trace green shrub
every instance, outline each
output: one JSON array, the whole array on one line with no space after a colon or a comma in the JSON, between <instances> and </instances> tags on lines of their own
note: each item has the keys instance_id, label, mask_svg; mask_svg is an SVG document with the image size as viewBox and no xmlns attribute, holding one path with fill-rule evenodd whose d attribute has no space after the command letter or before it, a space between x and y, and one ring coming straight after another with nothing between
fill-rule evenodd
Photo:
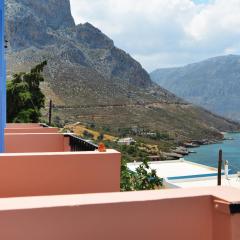
<instances>
[{"instance_id":1,"label":"green shrub","mask_svg":"<svg viewBox=\"0 0 240 240\"><path fill-rule=\"evenodd\" d=\"M143 162L136 170L136 172L132 172L132 171L128 169L127 164L128 160L123 158L121 168L121 191L127 191L148 190L153 190L159 188L163 185L163 179L159 178L157 175L156 170L151 170L148 164L146 158Z\"/></svg>"}]
</instances>

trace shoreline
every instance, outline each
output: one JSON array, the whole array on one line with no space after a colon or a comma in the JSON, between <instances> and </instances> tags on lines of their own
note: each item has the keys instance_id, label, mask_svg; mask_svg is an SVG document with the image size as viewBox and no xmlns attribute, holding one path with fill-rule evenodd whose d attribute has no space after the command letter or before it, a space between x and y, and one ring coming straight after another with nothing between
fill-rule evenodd
<instances>
[{"instance_id":1,"label":"shoreline","mask_svg":"<svg viewBox=\"0 0 240 240\"><path fill-rule=\"evenodd\" d=\"M220 143L224 141L234 140L234 138L229 138L223 137L222 139L218 139L210 140L206 139L200 140L194 140L185 142L181 145L172 150L171 152L167 153L163 153L163 154L166 159L164 160L178 160L187 156L191 154L195 154L198 152L190 149L193 149L198 148L205 145L211 145ZM229 133L233 133L231 132L225 132L224 136ZM239 131L238 133L240 133Z\"/></svg>"},{"instance_id":2,"label":"shoreline","mask_svg":"<svg viewBox=\"0 0 240 240\"><path fill-rule=\"evenodd\" d=\"M210 145L222 143L224 141L234 141L234 137L226 137L227 134L240 134L240 132L233 131L235 132L220 132L223 134L223 138L222 139L206 140L208 139L198 140L194 140L183 143L183 146L179 146L174 149L168 154L170 157L167 158L167 160L178 160L185 157L186 156L197 153L197 151L193 150L191 152L191 149L195 149L205 145ZM180 149L184 149L184 154L180 154L182 153L177 151ZM174 155L174 153L178 153L178 155ZM169 158L172 156L172 159Z\"/></svg>"}]
</instances>

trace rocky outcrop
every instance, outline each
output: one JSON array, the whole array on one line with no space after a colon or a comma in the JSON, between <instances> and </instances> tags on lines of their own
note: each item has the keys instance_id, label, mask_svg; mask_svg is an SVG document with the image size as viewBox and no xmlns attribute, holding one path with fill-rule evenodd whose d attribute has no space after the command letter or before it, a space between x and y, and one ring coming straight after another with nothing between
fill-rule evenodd
<instances>
[{"instance_id":1,"label":"rocky outcrop","mask_svg":"<svg viewBox=\"0 0 240 240\"><path fill-rule=\"evenodd\" d=\"M89 23L81 24L76 26L70 12L70 4L68 0L42 0L38 1L26 0L6 0L6 37L9 41L8 55L17 55L18 59L26 65L28 64L29 52L24 51L30 48L35 48L36 53L40 59L44 57L52 60L58 60L55 64L62 62L68 62L68 64L75 64L89 68L89 71L96 71L102 76L107 79L117 78L120 81L142 87L148 87L153 85L147 72L129 55L123 51L115 47L113 41L96 28ZM51 52L46 54L46 50Z\"/></svg>"},{"instance_id":2,"label":"rocky outcrop","mask_svg":"<svg viewBox=\"0 0 240 240\"><path fill-rule=\"evenodd\" d=\"M75 25L74 21L71 15L70 8L70 4L68 0L41 0L37 1L27 0L5 0L6 10L6 36L9 41L9 51L17 51L28 48L33 46L41 48L47 45L55 44L56 38L54 31L61 29L74 27Z\"/></svg>"}]
</instances>

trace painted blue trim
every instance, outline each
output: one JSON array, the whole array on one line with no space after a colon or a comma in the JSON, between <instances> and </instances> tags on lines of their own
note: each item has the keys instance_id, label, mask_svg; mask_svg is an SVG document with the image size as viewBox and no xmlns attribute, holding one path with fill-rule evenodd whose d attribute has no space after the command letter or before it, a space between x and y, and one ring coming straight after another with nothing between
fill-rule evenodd
<instances>
[{"instance_id":1,"label":"painted blue trim","mask_svg":"<svg viewBox=\"0 0 240 240\"><path fill-rule=\"evenodd\" d=\"M6 73L4 51L5 53L4 44L5 46L4 35L4 0L0 0L0 153L4 152L4 129L6 125Z\"/></svg>"},{"instance_id":2,"label":"painted blue trim","mask_svg":"<svg viewBox=\"0 0 240 240\"><path fill-rule=\"evenodd\" d=\"M216 173L211 173L209 174L205 174L191 175L181 176L169 177L166 179L171 180L175 180L186 179L197 178L212 177L219 175ZM231 172L233 171L229 170L229 174L233 173ZM224 175L224 172L222 172L222 175Z\"/></svg>"}]
</instances>

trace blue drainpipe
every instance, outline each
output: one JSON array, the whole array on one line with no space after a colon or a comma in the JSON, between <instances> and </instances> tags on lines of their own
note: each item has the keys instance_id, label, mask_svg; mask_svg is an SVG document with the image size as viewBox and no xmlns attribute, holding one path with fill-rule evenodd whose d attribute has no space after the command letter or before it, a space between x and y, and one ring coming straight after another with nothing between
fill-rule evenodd
<instances>
[{"instance_id":1,"label":"blue drainpipe","mask_svg":"<svg viewBox=\"0 0 240 240\"><path fill-rule=\"evenodd\" d=\"M4 34L4 0L0 0L0 153L3 153L4 151L4 129L6 126L6 66L4 54L5 50L4 47L5 43Z\"/></svg>"}]
</instances>

